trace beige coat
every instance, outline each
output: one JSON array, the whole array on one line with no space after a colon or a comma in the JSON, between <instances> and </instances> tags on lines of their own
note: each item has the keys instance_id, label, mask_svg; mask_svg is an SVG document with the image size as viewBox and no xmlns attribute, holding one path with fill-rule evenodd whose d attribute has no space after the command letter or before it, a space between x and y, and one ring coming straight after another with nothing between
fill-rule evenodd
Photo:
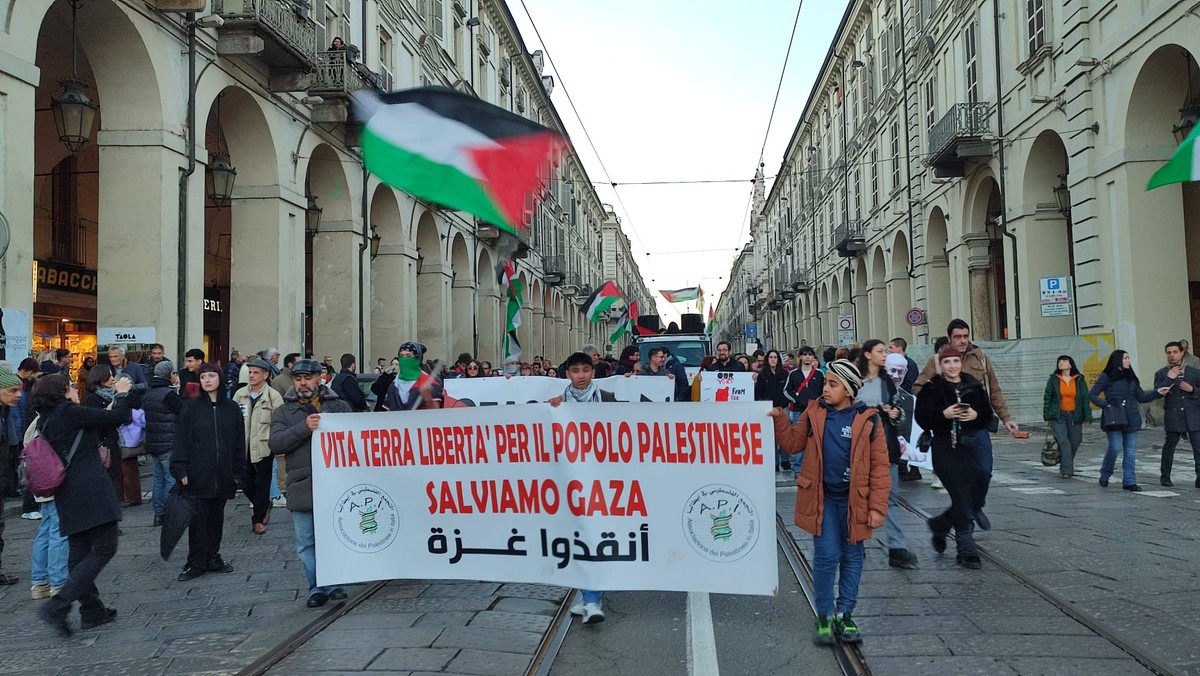
<instances>
[{"instance_id":1,"label":"beige coat","mask_svg":"<svg viewBox=\"0 0 1200 676\"><path fill-rule=\"evenodd\" d=\"M234 394L233 401L241 407L243 414L244 427L250 463L258 462L272 455L268 445L272 415L275 410L283 405L283 397L268 384L265 384L258 401L251 412L250 385L243 387Z\"/></svg>"}]
</instances>

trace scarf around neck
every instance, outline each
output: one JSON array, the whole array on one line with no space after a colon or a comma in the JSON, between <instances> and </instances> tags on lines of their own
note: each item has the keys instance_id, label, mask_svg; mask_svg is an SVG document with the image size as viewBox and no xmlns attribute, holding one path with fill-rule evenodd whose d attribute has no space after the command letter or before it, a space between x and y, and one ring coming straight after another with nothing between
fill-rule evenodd
<instances>
[{"instance_id":1,"label":"scarf around neck","mask_svg":"<svg viewBox=\"0 0 1200 676\"><path fill-rule=\"evenodd\" d=\"M115 397L115 391L109 387L101 387L92 391L102 398L106 402L112 402Z\"/></svg>"},{"instance_id":2,"label":"scarf around neck","mask_svg":"<svg viewBox=\"0 0 1200 676\"><path fill-rule=\"evenodd\" d=\"M589 384L587 388L581 390L574 388L572 385L568 385L564 392L564 398L568 400L580 403L596 402L600 401L600 391L597 383L593 380Z\"/></svg>"}]
</instances>

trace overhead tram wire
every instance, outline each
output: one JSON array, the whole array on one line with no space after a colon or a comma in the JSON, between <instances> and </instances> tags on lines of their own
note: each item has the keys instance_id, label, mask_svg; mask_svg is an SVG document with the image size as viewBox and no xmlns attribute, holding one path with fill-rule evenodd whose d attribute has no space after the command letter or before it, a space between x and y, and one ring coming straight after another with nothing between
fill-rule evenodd
<instances>
[{"instance_id":1,"label":"overhead tram wire","mask_svg":"<svg viewBox=\"0 0 1200 676\"><path fill-rule=\"evenodd\" d=\"M758 160L759 165L763 165L765 151L781 91L794 41L803 4L803 0L799 0L790 35L788 45L783 62L766 129ZM743 227L739 230L737 240L739 244L742 240L742 233L750 224L749 211L752 206L752 197L748 200L747 215Z\"/></svg>"},{"instance_id":2,"label":"overhead tram wire","mask_svg":"<svg viewBox=\"0 0 1200 676\"><path fill-rule=\"evenodd\" d=\"M544 52L545 57L553 67L555 72L558 76L558 85L562 90L576 118L585 137L595 156L600 167L609 183L613 186L614 194L624 213L628 222L628 227L639 247L643 252L647 250L632 222L629 211L624 204L598 151L566 86L565 80L549 52L547 44L543 38L526 4L525 0L521 0L521 5Z\"/></svg>"}]
</instances>

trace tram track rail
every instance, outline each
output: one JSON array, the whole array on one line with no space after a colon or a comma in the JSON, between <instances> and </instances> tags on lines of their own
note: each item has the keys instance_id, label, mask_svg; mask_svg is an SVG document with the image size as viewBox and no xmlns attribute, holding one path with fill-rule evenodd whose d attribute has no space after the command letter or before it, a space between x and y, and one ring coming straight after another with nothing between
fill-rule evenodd
<instances>
[{"instance_id":1,"label":"tram track rail","mask_svg":"<svg viewBox=\"0 0 1200 676\"><path fill-rule=\"evenodd\" d=\"M1027 588L1040 596L1057 609L1128 655L1142 666L1159 676L1169 676L1177 672L1140 648L1132 641L1100 620L1078 609L1067 599L1006 562L991 552L976 540L976 544L982 558ZM903 496L897 496L899 505L911 513L926 520L933 516Z\"/></svg>"},{"instance_id":2,"label":"tram track rail","mask_svg":"<svg viewBox=\"0 0 1200 676\"><path fill-rule=\"evenodd\" d=\"M798 582L815 617L816 612L815 597L811 568L808 562L788 532L781 516L776 514L776 532L777 542ZM843 676L870 676L871 672L859 646L854 644L846 644L839 641L833 645L833 653Z\"/></svg>"}]
</instances>

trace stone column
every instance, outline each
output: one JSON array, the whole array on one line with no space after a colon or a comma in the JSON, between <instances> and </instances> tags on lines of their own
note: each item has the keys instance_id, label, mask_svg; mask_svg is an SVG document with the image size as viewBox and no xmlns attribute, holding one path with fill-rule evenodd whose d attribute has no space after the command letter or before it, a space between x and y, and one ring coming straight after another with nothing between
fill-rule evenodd
<instances>
[{"instance_id":1,"label":"stone column","mask_svg":"<svg viewBox=\"0 0 1200 676\"><path fill-rule=\"evenodd\" d=\"M20 71L12 66L17 62L14 58L6 67L7 73L0 73L0 91L4 92L4 113L0 118L0 148L3 154L3 161L0 165L0 178L3 182L2 208L9 221L11 241L7 252L0 262L0 301L4 307L22 308L29 313L31 324L26 328L32 336L34 236L32 225L34 217L34 169L35 87L39 78L39 70L31 63L24 63ZM15 369L19 362L18 355L10 353L8 357Z\"/></svg>"},{"instance_id":2,"label":"stone column","mask_svg":"<svg viewBox=\"0 0 1200 676\"><path fill-rule=\"evenodd\" d=\"M304 223L303 207L280 198L278 186L238 187L238 193L248 197L232 201L230 324L230 346L253 351L281 344L299 344L301 335L300 317L304 309L304 259L302 242ZM201 257L192 259L200 266ZM257 197L273 194L277 197Z\"/></svg>"},{"instance_id":3,"label":"stone column","mask_svg":"<svg viewBox=\"0 0 1200 676\"><path fill-rule=\"evenodd\" d=\"M448 359L456 359L459 354L466 352L475 354L475 335L480 328L477 305L477 287L469 270L455 271L452 279L451 338L453 345L452 354L448 353Z\"/></svg>"},{"instance_id":4,"label":"stone column","mask_svg":"<svg viewBox=\"0 0 1200 676\"><path fill-rule=\"evenodd\" d=\"M884 340L889 340L893 337L901 337L912 343L914 339L913 327L907 323L906 316L909 309L913 306L911 292L911 282L905 269L897 269L886 283L886 292L891 316L889 324L895 328L889 330L889 336Z\"/></svg>"},{"instance_id":5,"label":"stone column","mask_svg":"<svg viewBox=\"0 0 1200 676\"><path fill-rule=\"evenodd\" d=\"M971 334L974 340L985 340L993 338L991 293L989 280L991 271L990 248L990 239L986 234L977 233L964 236L963 240L968 249L969 292L971 307Z\"/></svg>"},{"instance_id":6,"label":"stone column","mask_svg":"<svg viewBox=\"0 0 1200 676\"><path fill-rule=\"evenodd\" d=\"M503 350L503 337L504 327L501 310L503 301L496 288L492 288L481 292L479 297L478 332L478 354L475 355L477 359L490 361L495 366L501 363L504 355L500 354Z\"/></svg>"},{"instance_id":7,"label":"stone column","mask_svg":"<svg viewBox=\"0 0 1200 676\"><path fill-rule=\"evenodd\" d=\"M382 356L389 360L394 357L398 346L416 334L416 319L415 268L417 257L416 250L406 244L399 246L381 246L375 259L371 261L370 285L371 289L370 312L371 331L369 349L374 358Z\"/></svg>"},{"instance_id":8,"label":"stone column","mask_svg":"<svg viewBox=\"0 0 1200 676\"><path fill-rule=\"evenodd\" d=\"M432 263L427 259L423 259L417 279L417 312L415 336L403 340L415 339L427 347L427 359L453 359L455 355L449 355L450 349L448 337L448 309L451 279L451 270L449 264Z\"/></svg>"},{"instance_id":9,"label":"stone column","mask_svg":"<svg viewBox=\"0 0 1200 676\"><path fill-rule=\"evenodd\" d=\"M361 263L361 224L354 221L321 222L313 241L313 345L310 349L316 354L330 354L337 360L342 353L358 353L360 327L358 282Z\"/></svg>"},{"instance_id":10,"label":"stone column","mask_svg":"<svg viewBox=\"0 0 1200 676\"><path fill-rule=\"evenodd\" d=\"M166 346L169 354L175 352L178 333L178 181L183 143L174 148L163 147L167 137L162 131L140 132L99 132L98 276L97 327L156 327L156 340ZM203 241L198 249L190 249L189 274L203 280ZM198 319L202 317L202 292L198 284L188 310ZM20 233L27 228L14 227L14 242L21 241ZM203 219L190 226L203 233ZM156 139L157 145L148 143L148 136ZM15 262L11 251L8 264ZM22 260L18 248L15 260ZM219 359L228 355L210 355Z\"/></svg>"}]
</instances>

